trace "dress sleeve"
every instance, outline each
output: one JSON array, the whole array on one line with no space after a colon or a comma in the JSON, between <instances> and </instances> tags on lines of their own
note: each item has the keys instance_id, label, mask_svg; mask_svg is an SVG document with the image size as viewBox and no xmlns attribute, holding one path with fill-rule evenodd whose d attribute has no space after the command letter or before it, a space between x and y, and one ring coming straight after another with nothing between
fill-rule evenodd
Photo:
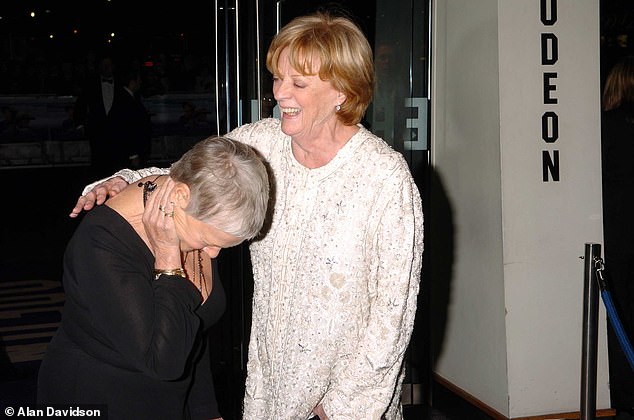
<instances>
[{"instance_id":1,"label":"dress sleeve","mask_svg":"<svg viewBox=\"0 0 634 420\"><path fill-rule=\"evenodd\" d=\"M331 384L322 401L325 412L332 419L357 419L360 413L364 413L363 418L380 419L390 408L390 401L400 402L400 398L394 394L400 390L400 377L404 356L412 333L417 306L423 250L423 221L422 204L418 190L405 167L393 174L381 191L376 205L376 231L367 247L373 255L369 255L368 260L377 263L370 269L371 277L368 281L376 284L377 294L371 298L369 318L348 365L338 377L333 378Z\"/></svg>"},{"instance_id":2,"label":"dress sleeve","mask_svg":"<svg viewBox=\"0 0 634 420\"><path fill-rule=\"evenodd\" d=\"M265 157L269 155L273 142L279 138L281 132L279 128L280 124L279 120L272 118L266 118L251 124L245 124L231 131L226 137L249 145L255 148ZM98 184L116 176L120 176L129 183L133 182L147 176L169 174L169 168L163 168L151 167L137 170L123 169L108 177L101 179L86 186L82 191L82 195L87 194Z\"/></svg>"},{"instance_id":3,"label":"dress sleeve","mask_svg":"<svg viewBox=\"0 0 634 420\"><path fill-rule=\"evenodd\" d=\"M248 345L247 374L244 399L243 404L243 414L242 418L247 419L256 419L262 413L266 413L266 404L267 398L266 391L267 387L264 384L264 379L261 362L258 354L257 335L255 332L258 324L257 320L253 320L251 328L251 338Z\"/></svg>"},{"instance_id":4,"label":"dress sleeve","mask_svg":"<svg viewBox=\"0 0 634 420\"><path fill-rule=\"evenodd\" d=\"M181 277L164 275L155 280L152 273L153 261L140 239L112 226L117 220L106 219L106 223L84 226L80 226L66 252L64 285L71 302L68 316L75 320L69 334L92 355L120 368L142 372L148 376L162 380L178 379L183 373L200 327L200 319L194 312L200 304L200 295L195 286Z\"/></svg>"},{"instance_id":5,"label":"dress sleeve","mask_svg":"<svg viewBox=\"0 0 634 420\"><path fill-rule=\"evenodd\" d=\"M118 176L124 179L126 182L131 183L147 176L156 175L164 175L169 173L169 168L163 168L151 167L137 170L123 169L117 172L111 176L98 180L86 186L85 187L82 192L82 196L85 195L93 189L97 185L110 179Z\"/></svg>"},{"instance_id":6,"label":"dress sleeve","mask_svg":"<svg viewBox=\"0 0 634 420\"><path fill-rule=\"evenodd\" d=\"M280 141L283 141L287 136L282 133L280 127L280 120L273 118L266 118L250 124L245 124L235 129L226 135L227 137L244 143L256 149L265 159L269 159L270 155L275 152L275 144Z\"/></svg>"},{"instance_id":7,"label":"dress sleeve","mask_svg":"<svg viewBox=\"0 0 634 420\"><path fill-rule=\"evenodd\" d=\"M279 136L279 120L272 118L266 118L252 124L245 124L228 133L227 137L249 145L256 148L259 152L266 156L275 138ZM115 177L118 176L124 179L129 183L136 181L147 176L156 175L164 175L169 173L169 168L163 168L152 167L135 170L129 169L123 169L115 173L111 176L104 178L87 185L80 195L85 195L91 191L96 185Z\"/></svg>"}]
</instances>

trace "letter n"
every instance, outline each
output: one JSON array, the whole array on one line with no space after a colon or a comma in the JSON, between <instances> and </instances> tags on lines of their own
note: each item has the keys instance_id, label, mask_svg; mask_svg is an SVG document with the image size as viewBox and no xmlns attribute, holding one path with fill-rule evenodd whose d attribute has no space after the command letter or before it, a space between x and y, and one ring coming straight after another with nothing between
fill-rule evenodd
<instances>
[{"instance_id":1,"label":"letter n","mask_svg":"<svg viewBox=\"0 0 634 420\"><path fill-rule=\"evenodd\" d=\"M543 182L549 182L549 173L552 179L552 180L557 182L560 180L559 163L559 151L554 149L552 157L548 151L542 151Z\"/></svg>"}]
</instances>

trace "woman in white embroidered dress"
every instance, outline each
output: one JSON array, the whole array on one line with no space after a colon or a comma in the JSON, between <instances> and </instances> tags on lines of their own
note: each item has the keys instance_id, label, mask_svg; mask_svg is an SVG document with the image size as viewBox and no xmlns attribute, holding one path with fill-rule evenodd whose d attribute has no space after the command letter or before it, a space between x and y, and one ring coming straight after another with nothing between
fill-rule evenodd
<instances>
[{"instance_id":1,"label":"woman in white embroidered dress","mask_svg":"<svg viewBox=\"0 0 634 420\"><path fill-rule=\"evenodd\" d=\"M273 92L281 111L281 119L265 119L238 128L226 136L258 148L271 167L274 193L270 225L250 246L254 278L253 310L243 414L245 419L305 419L315 415L323 419L402 419L400 400L404 355L413 330L423 251L423 216L420 196L404 158L359 124L372 97L374 78L371 47L358 27L346 18L319 13L294 19L278 33L268 51L267 66L274 78ZM116 178L89 185L71 213L71 217L104 201L141 176L161 171L156 168L138 171L121 170Z\"/></svg>"}]
</instances>

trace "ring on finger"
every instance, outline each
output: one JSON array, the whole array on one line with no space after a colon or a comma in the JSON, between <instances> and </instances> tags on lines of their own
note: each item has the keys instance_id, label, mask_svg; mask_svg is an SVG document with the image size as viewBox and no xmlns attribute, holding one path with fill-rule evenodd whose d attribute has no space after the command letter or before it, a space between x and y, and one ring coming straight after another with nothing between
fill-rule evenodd
<instances>
[{"instance_id":1,"label":"ring on finger","mask_svg":"<svg viewBox=\"0 0 634 420\"><path fill-rule=\"evenodd\" d=\"M165 209L163 205L159 205L158 208L159 211L164 213L165 211Z\"/></svg>"},{"instance_id":2,"label":"ring on finger","mask_svg":"<svg viewBox=\"0 0 634 420\"><path fill-rule=\"evenodd\" d=\"M174 217L174 211L172 211L168 213L164 212L164 215L168 217Z\"/></svg>"}]
</instances>

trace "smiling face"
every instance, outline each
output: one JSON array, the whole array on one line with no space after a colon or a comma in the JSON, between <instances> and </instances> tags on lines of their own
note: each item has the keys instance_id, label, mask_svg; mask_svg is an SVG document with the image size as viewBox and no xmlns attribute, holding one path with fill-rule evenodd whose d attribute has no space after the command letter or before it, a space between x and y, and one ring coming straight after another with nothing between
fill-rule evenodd
<instances>
[{"instance_id":1,"label":"smiling face","mask_svg":"<svg viewBox=\"0 0 634 420\"><path fill-rule=\"evenodd\" d=\"M317 74L320 66L319 59L313 60L313 70L311 75L304 75L290 65L288 49L284 49L280 55L276 72L273 76L273 94L281 110L282 131L296 140L317 138L326 130L332 130L337 123L336 106L342 104L345 100L345 95L335 89L330 81L321 80Z\"/></svg>"}]
</instances>

